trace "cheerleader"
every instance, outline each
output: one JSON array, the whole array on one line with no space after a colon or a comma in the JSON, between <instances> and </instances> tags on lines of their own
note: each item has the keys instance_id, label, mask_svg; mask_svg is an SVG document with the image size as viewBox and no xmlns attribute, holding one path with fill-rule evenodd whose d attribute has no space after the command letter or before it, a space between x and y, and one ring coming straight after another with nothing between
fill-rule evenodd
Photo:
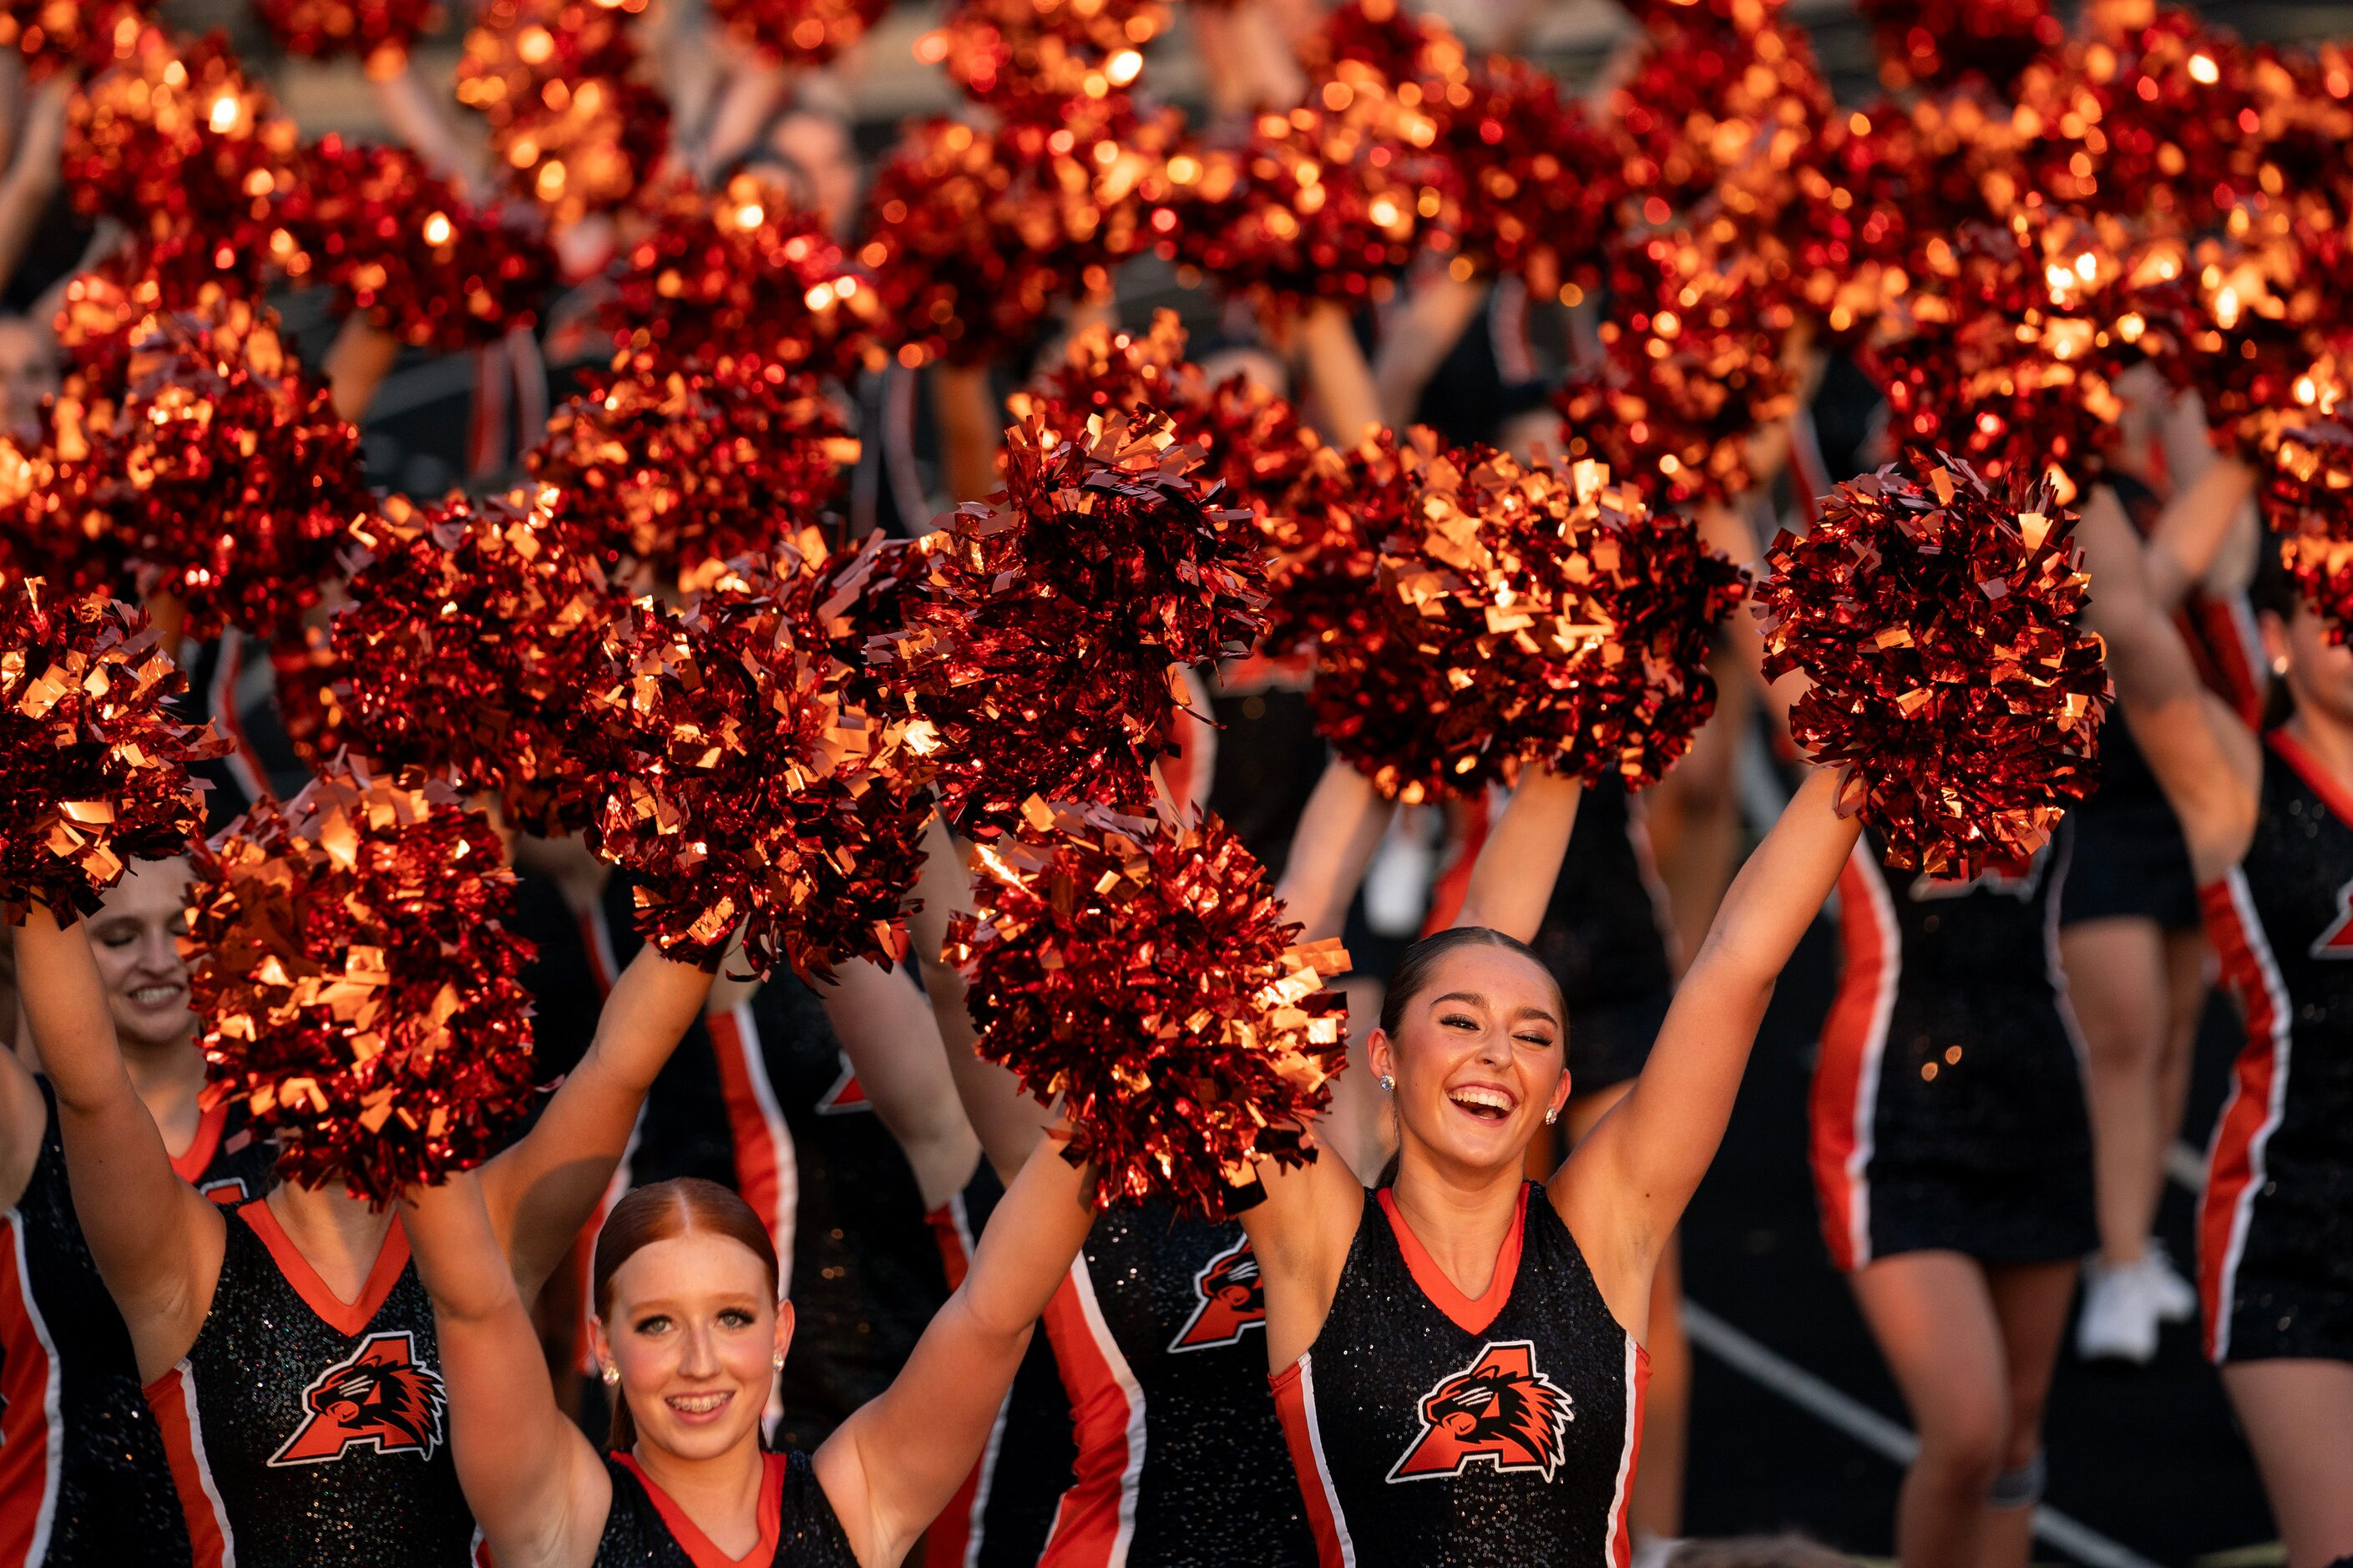
<instances>
[{"instance_id":1,"label":"cheerleader","mask_svg":"<svg viewBox=\"0 0 2353 1568\"><path fill-rule=\"evenodd\" d=\"M198 1565L452 1568L468 1561L477 1534L448 1457L431 1312L397 1218L333 1187L281 1186L233 1206L213 1203L180 1169L136 1088L110 1022L104 983L85 923L64 927L37 906L17 932L22 1007L55 1090L66 1169L90 1251L126 1327ZM477 1184L518 1291L536 1291L603 1191L648 1083L700 1005L709 976L649 952L639 957L604 1009L596 1042L527 1134L483 1167Z\"/></svg>"},{"instance_id":2,"label":"cheerleader","mask_svg":"<svg viewBox=\"0 0 2353 1568\"><path fill-rule=\"evenodd\" d=\"M761 1406L793 1336L793 1307L777 1297L778 1262L764 1223L742 1200L717 1184L684 1178L636 1190L617 1205L597 1238L594 1276L596 1355L615 1401L609 1452L600 1454L560 1410L479 1178L470 1173L406 1195L402 1207L438 1329L456 1469L496 1561L505 1568L673 1568L724 1563L796 1568L896 1568L979 1458L1040 1311L1069 1268L1092 1218L1080 1171L1042 1147L1014 1181L963 1282L889 1388L851 1415L812 1454L763 1450Z\"/></svg>"},{"instance_id":3,"label":"cheerleader","mask_svg":"<svg viewBox=\"0 0 2353 1568\"><path fill-rule=\"evenodd\" d=\"M2030 861L1959 883L1884 868L1871 838L1857 847L1839 884L1843 972L1821 1038L1810 1103L1810 1156L1826 1241L1907 1402L1921 1444L1899 1492L1895 1538L1903 1564L2025 1563L2042 1478L2040 1428L2081 1258L2094 1243L2092 1154L2077 1045L2058 964L2057 913L2068 856L2063 839Z\"/></svg>"},{"instance_id":4,"label":"cheerleader","mask_svg":"<svg viewBox=\"0 0 2353 1568\"><path fill-rule=\"evenodd\" d=\"M2104 635L2123 713L2183 827L2210 933L2248 1031L2210 1152L2199 1225L2198 1272L2207 1343L2251 1447L2287 1548L2290 1568L2318 1568L2353 1553L2353 943L2345 940L2353 886L2353 651L2332 644L2321 618L2292 599L2275 561L2257 581L2263 641L2293 713L2261 735L2202 687L2183 640L2155 605L2141 548L2114 499L2098 491L2087 506L2082 532L2094 579L2093 624Z\"/></svg>"},{"instance_id":5,"label":"cheerleader","mask_svg":"<svg viewBox=\"0 0 2353 1568\"><path fill-rule=\"evenodd\" d=\"M1567 1102L1562 999L1535 953L1498 928L1466 924L1419 942L1391 974L1368 1055L1398 1121L1395 1178L1370 1193L1333 1152L1299 1171L1261 1167L1268 1198L1242 1216L1262 1276L1275 1401L1324 1564L1630 1562L1627 1511L1640 1431L1645 1356L1641 1342L1658 1255L1720 1143L1747 1056L1777 978L1856 841L1858 826L1834 810L1835 779L1810 778L1733 884L1633 1086L1545 1185L1521 1179L1528 1144ZM1573 818L1577 785L1537 774L1524 783L1485 848L1463 918L1529 928L1539 919Z\"/></svg>"},{"instance_id":6,"label":"cheerleader","mask_svg":"<svg viewBox=\"0 0 2353 1568\"><path fill-rule=\"evenodd\" d=\"M951 1526L974 1557L997 1561L1038 1513L1039 1487L1055 1484L1044 1539L1027 1558L1040 1568L1306 1568L1315 1552L1264 1376L1262 1302L1256 1260L1240 1224L1180 1215L1163 1202L1100 1217L1043 1314L1071 1458L1058 1473L1053 1450L1000 1442ZM934 826L914 922L936 1024L909 1009L900 1026L944 1044L969 1118L995 1169L1011 1177L1046 1145L1048 1113L1021 1092L1011 1072L976 1057L957 974L936 958L951 910L969 907L969 889L955 844ZM1054 1416L1054 1387L1018 1387L1003 1415L1007 1432L1035 1431ZM983 1247L1007 1223L1002 1205L980 1234ZM1327 858L1311 843L1294 861L1321 866Z\"/></svg>"},{"instance_id":7,"label":"cheerleader","mask_svg":"<svg viewBox=\"0 0 2353 1568\"><path fill-rule=\"evenodd\" d=\"M187 1531L174 1496L162 1436L143 1399L128 1331L107 1290L70 1200L56 1090L6 1051L0 1057L0 1562L52 1568L188 1559ZM203 1108L204 1058L195 1045L186 958L180 949L190 868L177 859L134 864L90 919L90 947L123 1066L177 1175L213 1201L235 1205L267 1191L274 1149L252 1136L227 1105Z\"/></svg>"}]
</instances>

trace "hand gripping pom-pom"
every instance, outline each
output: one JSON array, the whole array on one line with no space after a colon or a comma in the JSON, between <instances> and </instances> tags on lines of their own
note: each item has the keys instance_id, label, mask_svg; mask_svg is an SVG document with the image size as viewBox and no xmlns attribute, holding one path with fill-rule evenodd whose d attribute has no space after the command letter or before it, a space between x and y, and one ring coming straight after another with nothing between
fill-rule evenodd
<instances>
[{"instance_id":1,"label":"hand gripping pom-pom","mask_svg":"<svg viewBox=\"0 0 2353 1568\"><path fill-rule=\"evenodd\" d=\"M2110 699L2100 639L2071 629L2088 586L2071 539L2073 520L2044 485L1996 492L1962 462L1917 459L1841 485L1805 539L1782 532L1767 553L1772 574L1755 595L1765 634L1767 679L1799 669L1813 682L1792 713L1791 735L1821 765L1842 768L1841 810L1860 810L1893 867L1967 880L1989 864L2026 860L2046 841L2066 806L2094 785L2097 730Z\"/></svg>"},{"instance_id":2,"label":"hand gripping pom-pom","mask_svg":"<svg viewBox=\"0 0 2353 1568\"><path fill-rule=\"evenodd\" d=\"M100 891L114 884L131 859L177 857L202 830L203 812L185 764L226 754L228 743L209 731L177 722L169 705L186 687L185 676L162 651L143 612L100 595L56 592L39 579L0 582L0 918L20 921L28 903L39 902L63 922L98 908Z\"/></svg>"},{"instance_id":3,"label":"hand gripping pom-pom","mask_svg":"<svg viewBox=\"0 0 2353 1568\"><path fill-rule=\"evenodd\" d=\"M852 705L858 674L837 653L855 642L860 584L834 580L812 535L715 581L683 616L641 599L609 625L596 712L614 750L588 842L602 856L638 874L638 929L679 960L715 966L740 925L744 960L763 975L782 961L812 983L830 976L832 963L862 957L889 964L908 951L902 905L921 868L921 837L931 810L920 789L922 733L910 717L873 714Z\"/></svg>"},{"instance_id":4,"label":"hand gripping pom-pom","mask_svg":"<svg viewBox=\"0 0 2353 1568\"><path fill-rule=\"evenodd\" d=\"M1099 1207L1130 1207L1158 1197L1192 1215L1219 1218L1249 1201L1261 1161L1297 1167L1316 1157L1312 1128L1345 1059L1345 1004L1324 984L1348 963L1335 942L1293 946L1300 927L1284 921L1263 868L1216 817L1194 826L1030 801L1024 837L979 850L975 911L954 921L948 957L965 970L981 1055L1011 1068L1032 1096L1061 1103L1071 1128L1066 1158L1095 1165Z\"/></svg>"},{"instance_id":5,"label":"hand gripping pom-pom","mask_svg":"<svg viewBox=\"0 0 2353 1568\"><path fill-rule=\"evenodd\" d=\"M591 743L584 718L589 688L602 671L601 634L617 604L594 558L570 547L543 490L419 510L400 498L389 498L382 513L354 524L349 603L332 622L332 649L347 671L349 710L375 755L398 764L453 770L468 787L497 791L515 825L547 836L569 832L587 820Z\"/></svg>"},{"instance_id":6,"label":"hand gripping pom-pom","mask_svg":"<svg viewBox=\"0 0 2353 1568\"><path fill-rule=\"evenodd\" d=\"M997 832L1030 795L1139 806L1151 801L1153 760L1177 748L1182 667L1245 652L1264 625L1260 542L1247 515L1192 477L1198 455L1174 444L1163 421L1137 424L1115 415L1062 433L1031 422L1008 432L1006 490L997 504L968 503L957 511L934 556L934 573L888 656L941 740L940 804L951 818L976 836Z\"/></svg>"},{"instance_id":7,"label":"hand gripping pom-pom","mask_svg":"<svg viewBox=\"0 0 2353 1568\"><path fill-rule=\"evenodd\" d=\"M385 1206L409 1186L435 1182L489 1159L515 1131L534 1100L530 997L518 977L532 945L502 928L514 885L496 829L445 783L415 773L383 778L350 763L282 804L265 798L200 853L188 926L198 959L191 984L207 1061L206 1103L239 1103L259 1136L276 1140L280 1174L310 1187L338 1180L353 1196Z\"/></svg>"}]
</instances>

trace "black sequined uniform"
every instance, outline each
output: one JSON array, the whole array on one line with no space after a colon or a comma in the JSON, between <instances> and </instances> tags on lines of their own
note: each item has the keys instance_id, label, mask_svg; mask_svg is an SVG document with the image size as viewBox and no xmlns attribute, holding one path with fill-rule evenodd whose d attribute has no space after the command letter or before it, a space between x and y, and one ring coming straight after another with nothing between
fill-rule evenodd
<instances>
[{"instance_id":1,"label":"black sequined uniform","mask_svg":"<svg viewBox=\"0 0 2353 1568\"><path fill-rule=\"evenodd\" d=\"M1474 1302L1453 1287L1403 1222L1387 1188L1368 1194L1329 1314L1309 1352L1273 1379L1278 1408L1324 1568L1487 1568L1503 1563L1626 1568L1631 1553L1626 1514L1639 1442L1647 1353L1611 1316L1576 1243L1540 1186L1528 1183L1485 1297Z\"/></svg>"},{"instance_id":2,"label":"black sequined uniform","mask_svg":"<svg viewBox=\"0 0 2353 1568\"><path fill-rule=\"evenodd\" d=\"M0 1222L0 1563L64 1568L188 1560L188 1534L174 1498L163 1441L141 1390L132 1342L84 1237L70 1199L54 1091L45 1079L37 1080L47 1112L41 1146L23 1194ZM236 1125L224 1106L203 1115L195 1140L174 1165L182 1177L224 1203L266 1192L273 1151Z\"/></svg>"},{"instance_id":3,"label":"black sequined uniform","mask_svg":"<svg viewBox=\"0 0 2353 1568\"><path fill-rule=\"evenodd\" d=\"M1531 945L1555 976L1568 1011L1567 1050L1573 1093L1588 1094L1628 1080L1640 1073L1672 1001L1674 981L1669 923L1642 823L1622 786L1613 780L1586 788L1542 925Z\"/></svg>"},{"instance_id":4,"label":"black sequined uniform","mask_svg":"<svg viewBox=\"0 0 2353 1568\"><path fill-rule=\"evenodd\" d=\"M199 1568L463 1568L477 1536L449 1453L433 1310L396 1220L355 1303L339 1302L278 1226L264 1201L228 1210L225 1249L210 1310L187 1356L148 1388Z\"/></svg>"},{"instance_id":5,"label":"black sequined uniform","mask_svg":"<svg viewBox=\"0 0 2353 1568\"><path fill-rule=\"evenodd\" d=\"M1162 1564L1209 1568L1313 1563L1314 1548L1265 1377L1263 1292L1255 1260L1239 1224L1181 1217L1164 1204L1103 1214L1043 1320L1071 1408L1077 1451L1073 1483L1061 1500L1039 1568L1141 1568Z\"/></svg>"},{"instance_id":6,"label":"black sequined uniform","mask_svg":"<svg viewBox=\"0 0 2353 1568\"><path fill-rule=\"evenodd\" d=\"M628 1457L608 1455L605 1462L612 1488L612 1501L592 1568L857 1568L857 1560L836 1513L818 1483L808 1457L797 1450L766 1455L767 1472L760 1507L761 1539L748 1556L732 1559L710 1542L679 1506L649 1479Z\"/></svg>"},{"instance_id":7,"label":"black sequined uniform","mask_svg":"<svg viewBox=\"0 0 2353 1568\"><path fill-rule=\"evenodd\" d=\"M1032 1338L981 1455L964 1484L924 1536L924 1568L1036 1568L1063 1496L1072 1486L1075 1449L1070 1405L1047 1334L1039 1331ZM930 1215L951 1289L961 1286L980 1237L1005 1190L986 1160L965 1189Z\"/></svg>"},{"instance_id":8,"label":"black sequined uniform","mask_svg":"<svg viewBox=\"0 0 2353 1568\"><path fill-rule=\"evenodd\" d=\"M1870 837L1858 845L1839 882L1843 971L1823 1032L1810 1097L1810 1155L1826 1242L1834 1266L1848 1272L1897 1253L1945 1248L1987 1261L2026 1262L2073 1258L2094 1247L2091 1152L2078 1044L2057 954L2057 913L2069 859L2065 831L2024 868L1990 871L1965 884L1885 868Z\"/></svg>"},{"instance_id":9,"label":"black sequined uniform","mask_svg":"<svg viewBox=\"0 0 2353 1568\"><path fill-rule=\"evenodd\" d=\"M2209 1354L2218 1362L2288 1358L2353 1361L2353 798L2285 733L2274 732L2264 754L2260 808L2253 837L2239 866L2202 891L2209 930L2247 1027L2231 1093L2212 1140L2200 1220L2199 1267Z\"/></svg>"}]
</instances>

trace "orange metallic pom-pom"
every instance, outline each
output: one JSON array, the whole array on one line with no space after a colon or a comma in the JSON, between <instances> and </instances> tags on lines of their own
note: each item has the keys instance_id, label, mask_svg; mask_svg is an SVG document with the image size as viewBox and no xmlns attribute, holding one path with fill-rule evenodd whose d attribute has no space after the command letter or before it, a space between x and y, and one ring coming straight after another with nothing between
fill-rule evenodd
<instances>
[{"instance_id":1,"label":"orange metallic pom-pom","mask_svg":"<svg viewBox=\"0 0 2353 1568\"><path fill-rule=\"evenodd\" d=\"M659 162L669 144L668 115L659 94L636 76L638 54L628 26L645 0L492 0L466 37L456 84L459 101L482 113L489 125L491 150L516 189L543 205L560 226L627 205Z\"/></svg>"},{"instance_id":2,"label":"orange metallic pom-pom","mask_svg":"<svg viewBox=\"0 0 2353 1568\"><path fill-rule=\"evenodd\" d=\"M349 55L359 57L372 75L396 72L404 65L417 39L440 24L440 6L432 0L253 0L256 13L287 53L310 59L329 59Z\"/></svg>"}]
</instances>

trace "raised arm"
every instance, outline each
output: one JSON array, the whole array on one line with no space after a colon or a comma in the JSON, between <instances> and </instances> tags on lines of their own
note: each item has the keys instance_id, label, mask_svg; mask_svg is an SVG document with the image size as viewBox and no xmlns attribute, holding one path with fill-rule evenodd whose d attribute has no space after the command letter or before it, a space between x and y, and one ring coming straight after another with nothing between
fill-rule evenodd
<instances>
[{"instance_id":1,"label":"raised arm","mask_svg":"<svg viewBox=\"0 0 2353 1568\"><path fill-rule=\"evenodd\" d=\"M433 1301L451 1451L466 1499L503 1568L569 1568L589 1563L610 1505L610 1480L587 1439L556 1405L541 1346L472 1173L404 1194L400 1215L419 1276Z\"/></svg>"},{"instance_id":2,"label":"raised arm","mask_svg":"<svg viewBox=\"0 0 2353 1568\"><path fill-rule=\"evenodd\" d=\"M2150 535L2144 555L2148 599L2161 611L2171 612L2193 586L2208 578L2226 546L2251 533L2260 549L2261 527L2249 505L2257 478L2250 464L2227 455L2211 462L2166 506Z\"/></svg>"},{"instance_id":3,"label":"raised arm","mask_svg":"<svg viewBox=\"0 0 2353 1568\"><path fill-rule=\"evenodd\" d=\"M2205 689L2177 628L2151 597L2141 542L2113 493L2103 487L2088 498L2078 530L2092 577L2088 623L2106 642L2106 661L2125 721L2182 825L2195 874L2201 883L2223 873L2242 858L2253 831L2261 774L2260 744L2227 706Z\"/></svg>"},{"instance_id":4,"label":"raised arm","mask_svg":"<svg viewBox=\"0 0 2353 1568\"><path fill-rule=\"evenodd\" d=\"M923 905L912 920L915 949L931 1004L934 1034L968 1123L995 1171L1009 1185L1037 1148L1052 1117L1024 1091L1009 1069L982 1059L974 1049L977 1037L965 1007L965 989L962 974L942 958L949 921L955 913L971 910L971 887L960 847L943 821L935 817L926 833L926 862L915 891Z\"/></svg>"},{"instance_id":5,"label":"raised arm","mask_svg":"<svg viewBox=\"0 0 2353 1568\"><path fill-rule=\"evenodd\" d=\"M1834 885L1861 833L1858 818L1840 816L1835 807L1838 776L1823 771L1809 778L1733 882L1696 956L1681 983L1645 1067L1631 1089L1577 1146L1549 1184L1549 1195L1585 1252L1608 1303L1621 1322L1645 1322L1651 1266L1718 1150L1757 1032L1778 975Z\"/></svg>"},{"instance_id":6,"label":"raised arm","mask_svg":"<svg viewBox=\"0 0 2353 1568\"><path fill-rule=\"evenodd\" d=\"M895 1138L913 1169L927 1211L945 1203L970 1180L982 1150L959 1102L955 1079L942 1047L941 1029L924 990L903 971L889 973L861 960L839 966L837 984L816 987L828 1018L878 1117Z\"/></svg>"},{"instance_id":7,"label":"raised arm","mask_svg":"<svg viewBox=\"0 0 2353 1568\"><path fill-rule=\"evenodd\" d=\"M124 1066L84 921L61 929L47 909L35 905L16 934L19 996L44 1068L58 1094L62 1138L76 1212L100 1270L129 1329L142 1378L167 1369L192 1346L211 1301L226 1240L219 1211L174 1173L165 1143Z\"/></svg>"},{"instance_id":8,"label":"raised arm","mask_svg":"<svg viewBox=\"0 0 2353 1568\"><path fill-rule=\"evenodd\" d=\"M1290 918L1303 922L1302 941L1312 942L1339 935L1368 865L1395 811L1394 804L1382 798L1366 776L1336 755L1328 763L1301 816L1276 892Z\"/></svg>"},{"instance_id":9,"label":"raised arm","mask_svg":"<svg viewBox=\"0 0 2353 1568\"><path fill-rule=\"evenodd\" d=\"M1533 941L1543 921L1572 834L1582 791L1581 780L1533 767L1525 773L1479 851L1455 925L1489 927L1525 942Z\"/></svg>"},{"instance_id":10,"label":"raised arm","mask_svg":"<svg viewBox=\"0 0 2353 1568\"><path fill-rule=\"evenodd\" d=\"M1091 1175L1066 1162L1059 1141L1046 1141L1034 1150L987 1226L966 1279L930 1323L891 1387L854 1413L817 1451L814 1468L862 1564L897 1564L961 1485L985 1444L1039 1316L1068 1272L1094 1217L1086 1194Z\"/></svg>"},{"instance_id":11,"label":"raised arm","mask_svg":"<svg viewBox=\"0 0 2353 1568\"><path fill-rule=\"evenodd\" d=\"M595 1039L529 1132L484 1165L479 1173L482 1201L512 1261L513 1274L527 1300L557 1266L595 1209L620 1159L646 1094L662 1066L701 1009L712 976L696 966L670 961L649 944L628 966L602 1007Z\"/></svg>"}]
</instances>

